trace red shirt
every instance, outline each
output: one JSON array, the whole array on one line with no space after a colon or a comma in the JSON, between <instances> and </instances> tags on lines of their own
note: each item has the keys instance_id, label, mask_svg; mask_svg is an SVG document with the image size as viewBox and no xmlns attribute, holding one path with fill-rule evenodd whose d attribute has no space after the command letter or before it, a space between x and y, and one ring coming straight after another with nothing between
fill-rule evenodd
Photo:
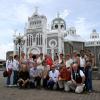
<instances>
[{"instance_id":1,"label":"red shirt","mask_svg":"<svg viewBox=\"0 0 100 100\"><path fill-rule=\"evenodd\" d=\"M60 73L59 77L63 80L69 81L70 79L71 81L71 71L70 71L65 67L64 67L60 69Z\"/></svg>"},{"instance_id":2,"label":"red shirt","mask_svg":"<svg viewBox=\"0 0 100 100\"><path fill-rule=\"evenodd\" d=\"M52 66L53 62L51 58L47 58L46 61L47 65L48 65Z\"/></svg>"}]
</instances>

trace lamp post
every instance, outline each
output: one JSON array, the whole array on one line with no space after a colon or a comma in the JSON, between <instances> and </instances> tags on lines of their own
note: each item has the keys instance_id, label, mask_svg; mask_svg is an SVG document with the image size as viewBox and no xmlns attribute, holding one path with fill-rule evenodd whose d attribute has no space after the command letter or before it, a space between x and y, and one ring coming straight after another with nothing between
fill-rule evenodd
<instances>
[{"instance_id":1,"label":"lamp post","mask_svg":"<svg viewBox=\"0 0 100 100\"><path fill-rule=\"evenodd\" d=\"M55 49L57 45L57 41L55 39L51 39L49 42L49 45L51 49L52 58L54 61L54 49Z\"/></svg>"},{"instance_id":2,"label":"lamp post","mask_svg":"<svg viewBox=\"0 0 100 100\"><path fill-rule=\"evenodd\" d=\"M94 65L93 70L97 71L98 70L97 66L96 55L97 54L96 49L96 44L97 46L96 42L97 43L94 38L94 51L93 49L94 53Z\"/></svg>"},{"instance_id":3,"label":"lamp post","mask_svg":"<svg viewBox=\"0 0 100 100\"><path fill-rule=\"evenodd\" d=\"M74 53L73 52L73 42L68 40L67 41L67 42L70 48L70 54Z\"/></svg>"},{"instance_id":4,"label":"lamp post","mask_svg":"<svg viewBox=\"0 0 100 100\"><path fill-rule=\"evenodd\" d=\"M68 41L68 42L70 46L70 52L72 55L73 51L73 42L72 41Z\"/></svg>"},{"instance_id":5,"label":"lamp post","mask_svg":"<svg viewBox=\"0 0 100 100\"><path fill-rule=\"evenodd\" d=\"M21 51L23 50L21 50L25 42L24 37L25 36L21 36L19 32L19 35L15 37L14 42L18 49L19 60L20 59Z\"/></svg>"}]
</instances>

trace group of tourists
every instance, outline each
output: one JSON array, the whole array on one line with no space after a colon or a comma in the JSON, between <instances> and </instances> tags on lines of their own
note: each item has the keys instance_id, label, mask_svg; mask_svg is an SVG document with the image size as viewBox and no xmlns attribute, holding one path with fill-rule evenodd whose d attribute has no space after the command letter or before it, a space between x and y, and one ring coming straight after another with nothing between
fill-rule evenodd
<instances>
[{"instance_id":1,"label":"group of tourists","mask_svg":"<svg viewBox=\"0 0 100 100\"><path fill-rule=\"evenodd\" d=\"M44 55L41 53L42 54L32 55L34 54L30 53L28 59L25 58L25 53L22 53L21 56L20 61L18 55L14 55L14 57L10 56L6 62L6 69L8 73L7 80L6 82L7 86L12 86L10 85L16 86L21 89L26 88L35 88L39 89L43 88L46 89L63 91L67 92L71 91L77 93L82 93L83 91L92 92L93 88L92 87L92 75L93 57L92 53L89 51L81 50L79 53L75 51L71 54L69 53L65 55L61 54L57 55L59 54L55 53L54 60L52 60L51 55Z\"/></svg>"}]
</instances>

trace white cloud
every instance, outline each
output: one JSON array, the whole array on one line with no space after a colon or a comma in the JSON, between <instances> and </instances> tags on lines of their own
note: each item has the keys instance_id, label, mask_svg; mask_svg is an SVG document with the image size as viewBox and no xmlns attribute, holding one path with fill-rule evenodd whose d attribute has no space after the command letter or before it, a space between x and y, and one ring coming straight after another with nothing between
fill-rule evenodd
<instances>
[{"instance_id":1,"label":"white cloud","mask_svg":"<svg viewBox=\"0 0 100 100\"><path fill-rule=\"evenodd\" d=\"M14 31L13 29L8 29L10 28L6 29L8 28L4 29L3 27L0 31L0 43L9 43L7 42L12 41L13 37Z\"/></svg>"},{"instance_id":2,"label":"white cloud","mask_svg":"<svg viewBox=\"0 0 100 100\"><path fill-rule=\"evenodd\" d=\"M67 9L66 9L61 13L61 17L65 19L70 13L71 11Z\"/></svg>"},{"instance_id":3,"label":"white cloud","mask_svg":"<svg viewBox=\"0 0 100 100\"><path fill-rule=\"evenodd\" d=\"M30 16L30 11L28 6L24 4L22 4L19 6L14 8L15 11L14 16L14 20L18 21L16 22L25 23L27 21L29 14Z\"/></svg>"},{"instance_id":4,"label":"white cloud","mask_svg":"<svg viewBox=\"0 0 100 100\"><path fill-rule=\"evenodd\" d=\"M96 25L94 24L90 24L92 23L88 22L86 18L82 17L78 17L76 21L74 23L75 28L76 26L77 33L86 39L88 38L92 30L92 28L93 30Z\"/></svg>"},{"instance_id":5,"label":"white cloud","mask_svg":"<svg viewBox=\"0 0 100 100\"><path fill-rule=\"evenodd\" d=\"M0 59L6 59L6 52L8 51L12 51L13 49L13 43L7 43L9 44L4 45L6 44L0 44Z\"/></svg>"},{"instance_id":6,"label":"white cloud","mask_svg":"<svg viewBox=\"0 0 100 100\"><path fill-rule=\"evenodd\" d=\"M38 3L45 3L53 0L23 0L24 2L29 3L37 4Z\"/></svg>"},{"instance_id":7,"label":"white cloud","mask_svg":"<svg viewBox=\"0 0 100 100\"><path fill-rule=\"evenodd\" d=\"M6 35L11 36L12 36L12 35L14 32L14 30L9 28L4 29L3 27L1 30L0 28L0 37L3 36L8 36Z\"/></svg>"}]
</instances>

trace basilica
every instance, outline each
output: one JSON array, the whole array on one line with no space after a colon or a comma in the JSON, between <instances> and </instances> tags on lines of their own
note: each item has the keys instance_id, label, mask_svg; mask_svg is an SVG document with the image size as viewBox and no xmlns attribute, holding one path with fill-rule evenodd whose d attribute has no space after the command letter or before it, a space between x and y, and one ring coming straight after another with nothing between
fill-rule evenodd
<instances>
[{"instance_id":1,"label":"basilica","mask_svg":"<svg viewBox=\"0 0 100 100\"><path fill-rule=\"evenodd\" d=\"M60 17L59 13L51 22L51 24L48 29L47 21L47 17L44 15L40 15L38 11L37 10L31 15L33 16L29 17L28 18L27 26L25 27L25 31L23 39L25 40L21 42L23 43L21 44L23 45L19 46L21 43L18 45L17 41L16 43L16 38L14 38L14 54L18 53L18 49L19 50L23 51L26 55L27 59L29 54L29 53L38 54L42 53L44 54L48 54L52 56L53 59L55 55L55 54L59 54L63 53L64 54L73 52L74 50L78 51L84 48L84 39L83 39L78 35L77 34L75 27L71 27L67 28L66 23L64 19Z\"/></svg>"},{"instance_id":2,"label":"basilica","mask_svg":"<svg viewBox=\"0 0 100 100\"><path fill-rule=\"evenodd\" d=\"M48 28L47 16L39 14L38 10L37 10L31 15L33 16L28 17L28 21L24 31L24 35L22 37L19 33L19 36L14 35L13 39L14 43L14 50L13 55L17 54L17 55L21 56L21 52L24 52L27 59L28 58L30 53L34 54L38 54L42 53L43 54L47 54L51 56L54 61L55 54L62 54L66 55L68 53L72 54L74 51L78 53L79 51L83 49L87 49L91 51L93 53L94 57L94 68L97 69L98 69L98 73L94 74L95 77L100 76L99 72L100 74L100 37L98 33L97 33L95 29L92 32L89 39L85 40L79 35L78 34L75 27L72 27L66 26L66 21L62 18L61 18L59 14L53 19L52 20Z\"/></svg>"}]
</instances>

